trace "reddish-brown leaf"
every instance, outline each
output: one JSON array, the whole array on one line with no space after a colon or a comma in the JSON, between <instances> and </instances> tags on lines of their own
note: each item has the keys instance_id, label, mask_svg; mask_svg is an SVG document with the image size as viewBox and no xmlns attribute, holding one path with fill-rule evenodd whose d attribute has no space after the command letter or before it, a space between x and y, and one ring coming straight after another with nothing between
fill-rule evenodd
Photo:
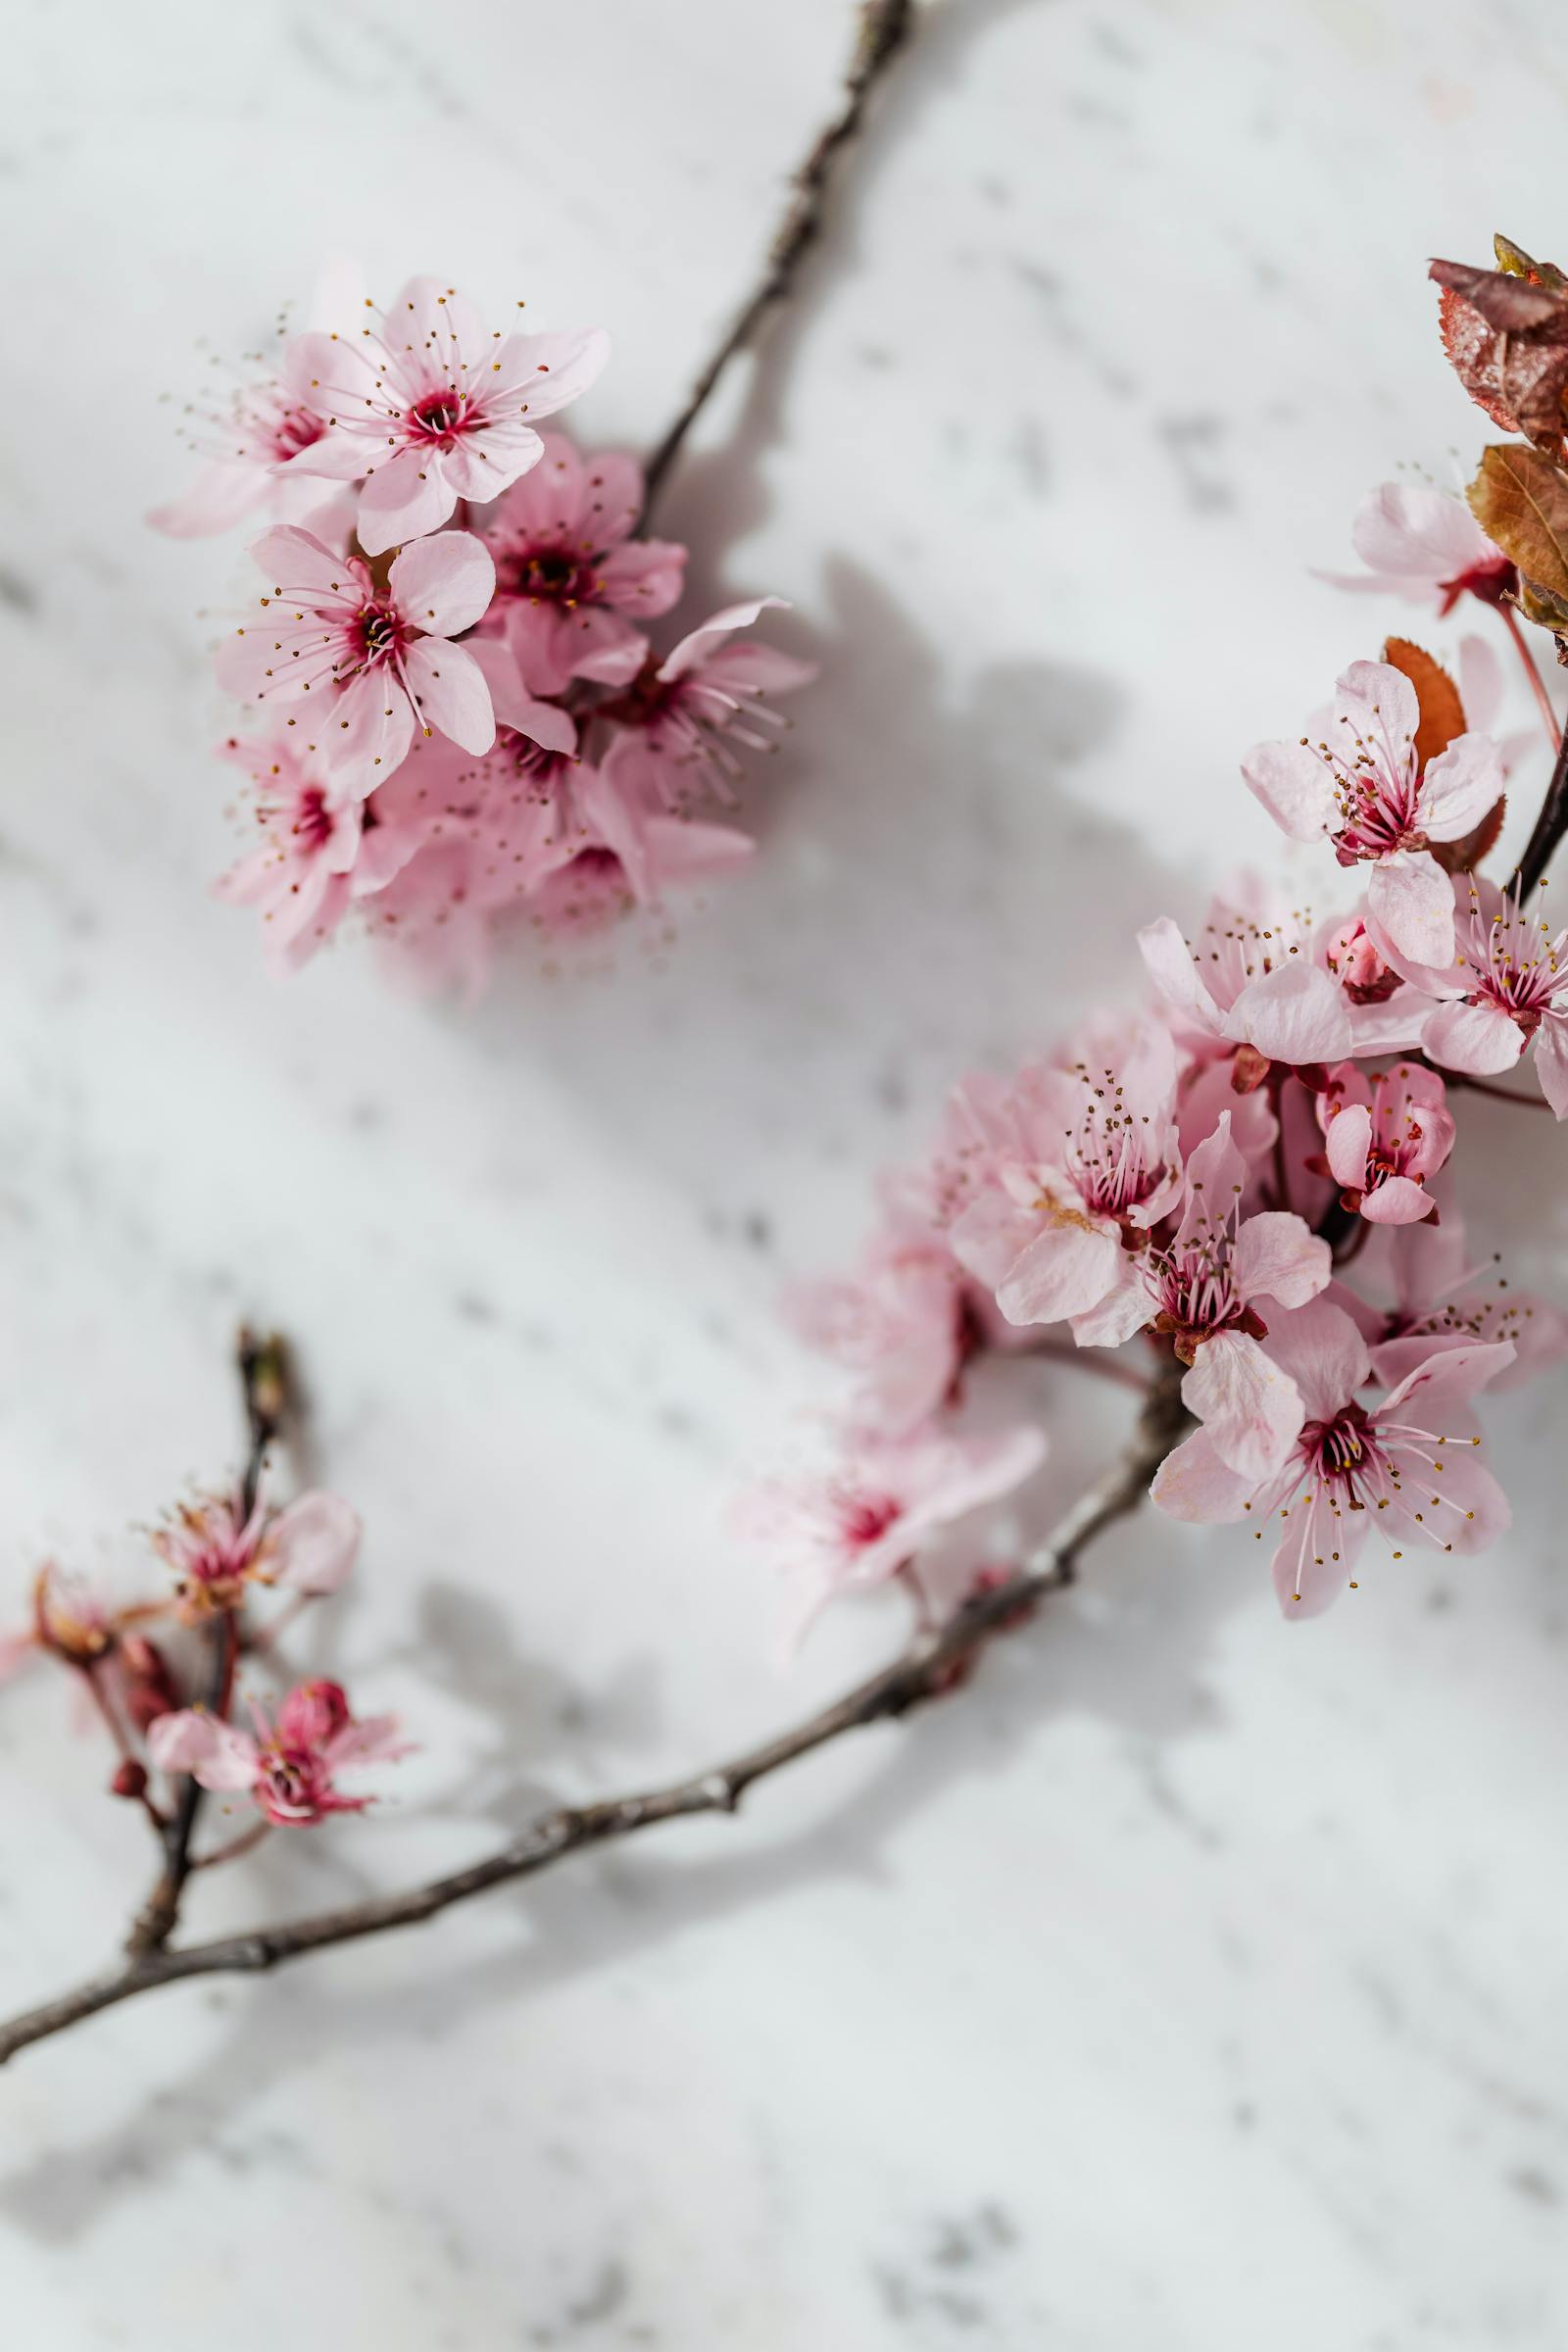
<instances>
[{"instance_id":1,"label":"reddish-brown leaf","mask_svg":"<svg viewBox=\"0 0 1568 2352\"><path fill-rule=\"evenodd\" d=\"M1429 273L1441 287L1440 325L1446 352L1467 393L1504 429L1520 432L1549 450L1560 446L1564 425L1564 396L1568 389L1568 295L1561 291L1561 274L1549 266L1531 265L1538 274L1526 277L1512 268L1487 271L1463 264L1436 260ZM1524 264L1530 259L1500 240L1499 249Z\"/></svg>"},{"instance_id":2,"label":"reddish-brown leaf","mask_svg":"<svg viewBox=\"0 0 1568 2352\"><path fill-rule=\"evenodd\" d=\"M1513 559L1521 573L1548 597L1568 599L1568 476L1544 452L1527 445L1492 445L1484 451L1479 471L1466 492L1468 502L1483 529Z\"/></svg>"},{"instance_id":3,"label":"reddish-brown leaf","mask_svg":"<svg viewBox=\"0 0 1568 2352\"><path fill-rule=\"evenodd\" d=\"M1391 637L1384 644L1382 660L1401 672L1415 689L1421 716L1415 740L1418 762L1423 768L1467 728L1460 693L1450 676L1434 658L1409 641Z\"/></svg>"},{"instance_id":4,"label":"reddish-brown leaf","mask_svg":"<svg viewBox=\"0 0 1568 2352\"><path fill-rule=\"evenodd\" d=\"M1430 853L1438 863L1450 873L1474 871L1495 846L1501 831L1506 809L1506 795L1499 797L1471 833L1455 841L1427 843Z\"/></svg>"}]
</instances>

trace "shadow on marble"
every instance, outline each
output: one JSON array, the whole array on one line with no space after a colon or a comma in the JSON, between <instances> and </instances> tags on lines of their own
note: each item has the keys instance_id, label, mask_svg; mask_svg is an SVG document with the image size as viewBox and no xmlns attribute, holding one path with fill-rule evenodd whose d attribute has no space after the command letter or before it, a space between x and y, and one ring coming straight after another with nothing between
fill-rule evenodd
<instances>
[{"instance_id":1,"label":"shadow on marble","mask_svg":"<svg viewBox=\"0 0 1568 2352\"><path fill-rule=\"evenodd\" d=\"M766 1844L766 1792L755 1795L736 1824L706 1824L716 1849L710 1858L668 1861L652 1848L616 1850L485 1900L493 1913L509 1907L525 1936L516 1949L454 1965L441 1955L439 1925L409 1946L411 1981L343 1990L309 1973L159 1997L202 2000L228 2020L221 2039L154 2091L135 2115L0 2180L0 2217L51 2244L68 2244L90 2232L99 2214L201 2155L237 2172L278 2156L309 2163L309 2151L284 2148L274 2132L260 2149L236 2126L247 2105L329 2052L440 2039L453 2026L621 1965L727 1919L843 1883L884 1886L897 1881L899 1836L933 1799L961 1791L974 1806L1052 1716L1091 1715L1115 1725L1156 1811L1200 1847L1216 1848L1220 1835L1189 1810L1160 1767L1160 1748L1218 1720L1202 1671L1219 1624L1247 1590L1235 1577L1188 1573L1155 1592L1150 1537L1117 1534L1097 1556L1092 1608L1070 1595L989 1655L980 1688L878 1736L889 1745L867 1780L825 1818ZM575 1700L558 1676L518 1656L487 1608L460 1595L461 1641L450 1647L465 1692L516 1732L515 1708L529 1698L542 1748L553 1746ZM1043 1765L1038 1833L1042 1885L1051 1879L1053 1798ZM492 1680L473 1679L472 1636L500 1638ZM489 1790L479 1811L514 1825L500 1788ZM546 1793L523 1775L531 1802Z\"/></svg>"}]
</instances>

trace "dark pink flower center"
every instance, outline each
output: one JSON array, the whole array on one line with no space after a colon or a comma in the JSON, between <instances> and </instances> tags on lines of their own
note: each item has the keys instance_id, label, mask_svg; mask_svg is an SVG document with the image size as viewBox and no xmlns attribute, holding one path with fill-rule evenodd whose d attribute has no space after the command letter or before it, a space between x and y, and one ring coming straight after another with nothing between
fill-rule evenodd
<instances>
[{"instance_id":1,"label":"dark pink flower center","mask_svg":"<svg viewBox=\"0 0 1568 2352\"><path fill-rule=\"evenodd\" d=\"M838 1536L845 1548L854 1550L868 1547L878 1542L902 1515L902 1504L891 1495L860 1490L842 1492L836 1498Z\"/></svg>"},{"instance_id":2,"label":"dark pink flower center","mask_svg":"<svg viewBox=\"0 0 1568 2352\"><path fill-rule=\"evenodd\" d=\"M1483 561L1441 584L1442 601L1438 617L1446 617L1462 595L1470 593L1486 604L1501 606L1516 583L1515 565L1499 553Z\"/></svg>"},{"instance_id":3,"label":"dark pink flower center","mask_svg":"<svg viewBox=\"0 0 1568 2352\"><path fill-rule=\"evenodd\" d=\"M557 543L510 549L498 560L498 592L536 602L549 602L571 606L598 602L601 583L591 564Z\"/></svg>"},{"instance_id":4,"label":"dark pink flower center","mask_svg":"<svg viewBox=\"0 0 1568 2352\"><path fill-rule=\"evenodd\" d=\"M352 625L351 635L360 658L360 667L371 668L392 662L402 648L407 634L397 606L389 601L369 601L360 608Z\"/></svg>"},{"instance_id":5,"label":"dark pink flower center","mask_svg":"<svg viewBox=\"0 0 1568 2352\"><path fill-rule=\"evenodd\" d=\"M1365 1409L1352 1400L1331 1419L1305 1423L1300 1436L1299 1448L1309 1474L1316 1474L1339 1497L1356 1508L1364 1508L1367 1490L1382 1492L1390 1467Z\"/></svg>"},{"instance_id":6,"label":"dark pink flower center","mask_svg":"<svg viewBox=\"0 0 1568 2352\"><path fill-rule=\"evenodd\" d=\"M1464 926L1460 962L1474 968L1477 984L1468 997L1469 1004L1502 1011L1514 1020L1527 1038L1533 1036L1545 1015L1558 1009L1556 1000L1568 986L1568 932L1552 936L1544 924L1533 924L1523 916L1516 901L1505 901L1504 910L1489 922L1475 909Z\"/></svg>"},{"instance_id":7,"label":"dark pink flower center","mask_svg":"<svg viewBox=\"0 0 1568 2352\"><path fill-rule=\"evenodd\" d=\"M331 1787L317 1758L305 1749L273 1745L262 1750L258 1774L258 1795L265 1809L291 1821L309 1820L321 1809L321 1801Z\"/></svg>"},{"instance_id":8,"label":"dark pink flower center","mask_svg":"<svg viewBox=\"0 0 1568 2352\"><path fill-rule=\"evenodd\" d=\"M470 429L474 421L467 393L442 386L422 394L407 412L404 419L406 432L415 440L449 447L459 435Z\"/></svg>"},{"instance_id":9,"label":"dark pink flower center","mask_svg":"<svg viewBox=\"0 0 1568 2352\"><path fill-rule=\"evenodd\" d=\"M284 409L272 431L273 454L277 462L287 461L318 441L328 429L324 420L304 409Z\"/></svg>"},{"instance_id":10,"label":"dark pink flower center","mask_svg":"<svg viewBox=\"0 0 1568 2352\"><path fill-rule=\"evenodd\" d=\"M303 787L296 804L290 830L302 851L311 856L319 855L330 843L337 828L337 819L329 805L324 789L316 783Z\"/></svg>"}]
</instances>

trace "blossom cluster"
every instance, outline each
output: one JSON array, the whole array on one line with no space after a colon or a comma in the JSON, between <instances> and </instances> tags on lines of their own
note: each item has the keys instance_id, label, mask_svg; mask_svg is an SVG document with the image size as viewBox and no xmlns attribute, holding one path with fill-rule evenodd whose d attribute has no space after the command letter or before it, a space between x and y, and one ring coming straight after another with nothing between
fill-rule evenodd
<instances>
[{"instance_id":1,"label":"blossom cluster","mask_svg":"<svg viewBox=\"0 0 1568 2352\"><path fill-rule=\"evenodd\" d=\"M217 1492L182 1500L146 1539L168 1576L161 1592L127 1603L113 1602L82 1578L48 1563L34 1581L31 1623L0 1642L0 1677L36 1657L69 1669L86 1701L87 1720L109 1734L116 1759L109 1785L114 1795L141 1802L164 1835L175 1817L176 1789L184 1777L249 1804L256 1821L235 1848L265 1828L310 1827L338 1812L365 1810L371 1798L339 1787L342 1772L408 1753L395 1716L356 1717L338 1682L316 1678L299 1681L272 1699L253 1687L259 1674L273 1680L278 1639L299 1611L341 1591L355 1567L362 1533L358 1516L342 1497L313 1491L278 1510L263 1497ZM259 1622L255 1605L270 1593L281 1597L269 1622ZM235 1718L243 1703L250 1729ZM221 1847L199 1859L222 1859Z\"/></svg>"},{"instance_id":2,"label":"blossom cluster","mask_svg":"<svg viewBox=\"0 0 1568 2352\"><path fill-rule=\"evenodd\" d=\"M1288 1617L1318 1613L1349 1583L1374 1527L1394 1551L1480 1552L1509 1524L1506 1500L1487 1461L1473 1400L1568 1354L1568 1318L1471 1257L1448 1177L1462 1097L1528 1056L1550 1111L1568 1116L1568 937L1479 870L1499 837L1510 747L1470 722L1459 682L1419 647L1391 638L1379 659L1353 661L1300 735L1256 746L1241 762L1245 784L1285 834L1327 851L1353 895L1324 917L1249 874L1222 891L1191 938L1166 916L1137 936L1149 991L1141 1006L1100 1017L1006 1079L981 1073L959 1083L932 1156L887 1183L883 1223L859 1271L793 1301L804 1335L853 1374L853 1395L828 1472L768 1494L761 1521L797 1579L805 1618L831 1595L899 1578L922 1594L922 1561L935 1533L1007 1494L1035 1471L1047 1442L1032 1421L975 1436L964 1417L966 1372L983 1349L1132 1350L1117 1369L1134 1384L1175 1378L1195 1427L1160 1465L1151 1494L1174 1519L1244 1526L1270 1548L1275 1591ZM1513 568L1457 501L1435 489L1389 487L1367 502L1355 533L1371 576L1447 612L1462 594L1500 610ZM1489 719L1501 691L1485 647L1471 640L1459 674Z\"/></svg>"},{"instance_id":3,"label":"blossom cluster","mask_svg":"<svg viewBox=\"0 0 1568 2352\"><path fill-rule=\"evenodd\" d=\"M244 385L207 421L206 464L187 495L151 518L176 537L220 530L269 501L286 513L249 546L265 591L221 643L217 676L247 713L221 752L244 774L255 845L219 886L225 898L260 909L271 957L283 969L301 965L353 915L416 975L478 992L497 924L519 915L551 934L591 930L678 885L733 869L754 845L733 818L742 751L772 748L781 722L773 701L808 680L808 665L748 635L773 597L731 605L657 651L648 632L681 598L688 550L640 534L646 500L641 467L625 454L585 454L561 428L540 429L594 383L610 353L604 330L502 331L458 290L423 275L410 280L386 310L338 286L323 298L327 323L287 337L275 372Z\"/></svg>"}]
</instances>

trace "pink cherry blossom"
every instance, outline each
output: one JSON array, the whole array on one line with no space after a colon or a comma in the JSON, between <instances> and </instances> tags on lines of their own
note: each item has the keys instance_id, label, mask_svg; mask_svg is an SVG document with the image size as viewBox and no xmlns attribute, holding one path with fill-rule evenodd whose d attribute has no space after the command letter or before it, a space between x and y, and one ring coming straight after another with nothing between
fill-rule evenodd
<instances>
[{"instance_id":1,"label":"pink cherry blossom","mask_svg":"<svg viewBox=\"0 0 1568 2352\"><path fill-rule=\"evenodd\" d=\"M869 1439L895 1439L907 1435L951 1396L963 1359L966 1316L963 1276L944 1239L916 1218L895 1214L873 1243L859 1271L851 1278L804 1285L790 1299L792 1318L805 1340L858 1375L860 1385L852 1419L853 1430Z\"/></svg>"},{"instance_id":2,"label":"pink cherry blossom","mask_svg":"<svg viewBox=\"0 0 1568 2352\"><path fill-rule=\"evenodd\" d=\"M1386 483L1366 495L1352 525L1352 544L1368 570L1356 575L1320 574L1345 588L1396 594L1436 608L1439 617L1446 616L1463 594L1473 594L1487 604L1497 605L1516 579L1512 562L1482 530L1462 499L1428 485Z\"/></svg>"},{"instance_id":3,"label":"pink cherry blossom","mask_svg":"<svg viewBox=\"0 0 1568 2352\"><path fill-rule=\"evenodd\" d=\"M1448 1069L1476 1076L1494 1075L1513 1066L1532 1045L1543 1093L1559 1121L1568 1116L1568 929L1554 932L1544 920L1525 913L1517 891L1506 893L1480 877L1453 878L1455 947L1451 960L1426 962L1403 955L1392 933L1381 942L1390 957L1423 995L1440 1001L1424 1019L1420 1034L1424 1051Z\"/></svg>"},{"instance_id":4,"label":"pink cherry blossom","mask_svg":"<svg viewBox=\"0 0 1568 2352\"><path fill-rule=\"evenodd\" d=\"M1023 1073L1002 1108L991 1179L952 1226L951 1243L961 1265L994 1292L1004 1316L1022 1325L1085 1316L1114 1291L1122 1277L1125 1244L1137 1247L1181 1193L1182 1173L1174 1124L1176 1065L1167 1032L1146 1022L1097 1041L1070 1069L1037 1065Z\"/></svg>"},{"instance_id":5,"label":"pink cherry blossom","mask_svg":"<svg viewBox=\"0 0 1568 2352\"><path fill-rule=\"evenodd\" d=\"M559 695L575 676L613 686L627 686L643 667L649 647L637 623L667 612L680 595L687 550L673 543L635 540L631 536L643 504L643 476L634 460L617 454L584 458L564 434L544 434L542 460L499 500L480 525L496 564L497 589L489 624L502 626L527 686L537 695Z\"/></svg>"},{"instance_id":6,"label":"pink cherry blossom","mask_svg":"<svg viewBox=\"0 0 1568 2352\"><path fill-rule=\"evenodd\" d=\"M369 556L436 531L450 518L460 498L487 504L538 464L545 446L534 426L577 398L597 377L609 357L609 339L602 329L506 336L487 327L469 300L432 276L411 278L384 315L368 302L358 335L306 335L300 339L300 388L327 429L299 462L306 470L343 480L365 479L359 508L359 542Z\"/></svg>"},{"instance_id":7,"label":"pink cherry blossom","mask_svg":"<svg viewBox=\"0 0 1568 2352\"><path fill-rule=\"evenodd\" d=\"M1498 1256L1484 1264L1474 1263L1462 1220L1450 1201L1444 1200L1442 1223L1427 1221L1382 1227L1355 1262L1356 1281L1373 1298L1358 1297L1337 1280L1328 1294L1352 1316L1370 1346L1376 1377L1391 1386L1439 1349L1486 1342L1510 1341L1515 1358L1492 1383L1501 1391L1568 1359L1568 1315L1541 1296L1515 1288L1498 1270Z\"/></svg>"},{"instance_id":8,"label":"pink cherry blossom","mask_svg":"<svg viewBox=\"0 0 1568 2352\"><path fill-rule=\"evenodd\" d=\"M285 482L299 484L290 463L320 440L326 429L321 419L294 395L287 380L257 382L236 390L225 412L212 419L212 436L203 444L210 454L193 482L180 497L148 513L149 525L170 537L189 538L219 533L254 511Z\"/></svg>"},{"instance_id":9,"label":"pink cherry blossom","mask_svg":"<svg viewBox=\"0 0 1568 2352\"><path fill-rule=\"evenodd\" d=\"M1415 691L1403 674L1385 662L1353 662L1338 681L1330 741L1257 744L1243 762L1243 773L1253 794L1287 833L1302 841L1331 840L1341 865L1370 864L1368 913L1405 955L1427 964L1446 963L1452 956L1452 897L1447 876L1428 849L1428 842L1461 840L1492 808L1503 787L1500 756L1489 738L1470 733L1459 736L1422 769L1414 743L1421 716Z\"/></svg>"},{"instance_id":10,"label":"pink cherry blossom","mask_svg":"<svg viewBox=\"0 0 1568 2352\"><path fill-rule=\"evenodd\" d=\"M1279 1463L1300 1426L1301 1402L1291 1381L1258 1345L1271 1328L1258 1307L1297 1309L1326 1288L1333 1267L1329 1246L1292 1211L1272 1210L1243 1215L1249 1172L1234 1142L1228 1111L1187 1162L1182 1212L1170 1244L1126 1260L1119 1287L1074 1326L1080 1344L1116 1346L1146 1327L1170 1339L1177 1357L1190 1367L1181 1387L1185 1403L1204 1425L1221 1458L1255 1478Z\"/></svg>"},{"instance_id":11,"label":"pink cherry blossom","mask_svg":"<svg viewBox=\"0 0 1568 2352\"><path fill-rule=\"evenodd\" d=\"M683 638L662 663L647 662L625 691L603 707L602 714L619 730L602 763L609 774L641 796L655 792L670 809L686 809L710 795L729 799L741 772L732 746L770 751L784 722L771 707L771 696L798 689L815 677L815 666L765 646L730 641L768 609L788 610L783 600L766 596L725 609Z\"/></svg>"},{"instance_id":12,"label":"pink cherry blossom","mask_svg":"<svg viewBox=\"0 0 1568 2352\"><path fill-rule=\"evenodd\" d=\"M827 1600L841 1593L864 1591L893 1579L940 1530L1008 1494L1030 1477L1046 1456L1046 1439L1040 1429L1023 1426L986 1435L955 1435L933 1428L915 1431L897 1443L863 1446L828 1475L795 1482L774 1482L753 1496L745 1516L751 1533L770 1543L799 1582L801 1603L797 1632L804 1630Z\"/></svg>"},{"instance_id":13,"label":"pink cherry blossom","mask_svg":"<svg viewBox=\"0 0 1568 2352\"><path fill-rule=\"evenodd\" d=\"M367 799L306 747L280 736L251 745L229 738L222 753L247 770L253 785L251 812L262 833L261 843L216 885L220 897L261 909L271 959L282 970L298 969L330 937L355 899L383 887L416 850L422 834L411 824L391 821L391 806L382 793Z\"/></svg>"},{"instance_id":14,"label":"pink cherry blossom","mask_svg":"<svg viewBox=\"0 0 1568 2352\"><path fill-rule=\"evenodd\" d=\"M1329 1168L1340 1187L1343 1205L1374 1223L1404 1224L1431 1216L1437 1203L1425 1185L1449 1157L1456 1132L1442 1077L1424 1065L1402 1061L1369 1079L1350 1061L1332 1071L1317 1099Z\"/></svg>"},{"instance_id":15,"label":"pink cherry blossom","mask_svg":"<svg viewBox=\"0 0 1568 2352\"><path fill-rule=\"evenodd\" d=\"M208 1495L179 1505L152 1536L153 1548L173 1572L181 1612L192 1620L239 1604L251 1585L277 1586L299 1595L320 1598L337 1591L352 1571L360 1543L360 1520L348 1502L326 1492L311 1492L274 1513L260 1494L247 1515L238 1496Z\"/></svg>"},{"instance_id":16,"label":"pink cherry blossom","mask_svg":"<svg viewBox=\"0 0 1568 2352\"><path fill-rule=\"evenodd\" d=\"M1138 933L1138 944L1151 976L1182 1023L1204 1039L1250 1047L1266 1060L1289 1066L1339 1060L1354 1051L1347 995L1317 957L1309 911L1289 907L1282 897L1246 875L1230 898L1215 897L1196 942L1186 941L1171 918L1163 916Z\"/></svg>"},{"instance_id":17,"label":"pink cherry blossom","mask_svg":"<svg viewBox=\"0 0 1568 2352\"><path fill-rule=\"evenodd\" d=\"M1156 1503L1174 1518L1202 1523L1280 1520L1282 1532L1272 1562L1275 1589L1287 1617L1309 1616L1326 1608L1346 1585L1375 1518L1400 1557L1407 1542L1465 1556L1485 1549L1511 1523L1506 1498L1477 1453L1482 1443L1467 1409L1475 1393L1507 1367L1514 1351L1508 1343L1466 1345L1436 1352L1413 1367L1374 1408L1361 1405L1356 1394L1372 1378L1372 1359L1354 1321L1338 1306L1318 1298L1282 1322L1267 1344L1269 1354L1296 1384L1305 1409L1302 1425L1284 1466L1260 1479L1240 1472L1222 1456L1210 1431L1202 1428L1172 1450L1150 1490Z\"/></svg>"},{"instance_id":18,"label":"pink cherry blossom","mask_svg":"<svg viewBox=\"0 0 1568 2352\"><path fill-rule=\"evenodd\" d=\"M276 1827L311 1827L334 1813L365 1810L373 1799L344 1794L335 1785L338 1773L376 1761L395 1760L411 1752L393 1714L356 1720L341 1686L325 1680L299 1684L280 1704L274 1724L260 1705L253 1705L254 1734L197 1708L163 1714L150 1725L146 1740L155 1765L169 1774L189 1773L207 1789L248 1795L269 1823Z\"/></svg>"},{"instance_id":19,"label":"pink cherry blossom","mask_svg":"<svg viewBox=\"0 0 1568 2352\"><path fill-rule=\"evenodd\" d=\"M449 641L480 619L494 591L494 568L487 549L471 534L455 531L408 547L392 563L384 591L358 558L336 554L309 531L280 525L257 540L250 554L272 587L261 602L266 618L238 629L220 648L217 674L226 691L270 708L314 696L309 747L330 760L335 772L368 789L399 767L418 730L426 737L438 731L474 755L490 749L496 723L485 673L470 652Z\"/></svg>"},{"instance_id":20,"label":"pink cherry blossom","mask_svg":"<svg viewBox=\"0 0 1568 2352\"><path fill-rule=\"evenodd\" d=\"M158 1613L154 1608L118 1611L87 1579L50 1560L38 1572L33 1582L31 1620L25 1627L0 1635L0 1681L8 1677L35 1653L48 1653L75 1667L93 1668L112 1654L122 1626Z\"/></svg>"}]
</instances>

